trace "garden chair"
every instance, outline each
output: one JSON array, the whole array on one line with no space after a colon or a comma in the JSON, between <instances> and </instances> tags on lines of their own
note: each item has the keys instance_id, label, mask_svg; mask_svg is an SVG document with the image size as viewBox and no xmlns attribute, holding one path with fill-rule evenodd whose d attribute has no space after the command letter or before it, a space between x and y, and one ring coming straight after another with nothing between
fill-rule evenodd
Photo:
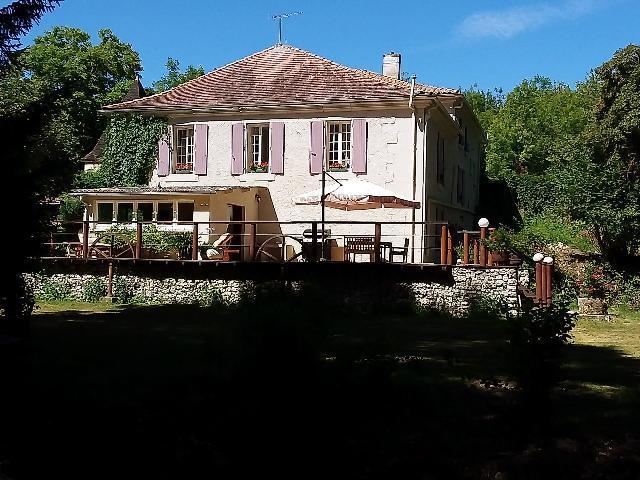
<instances>
[{"instance_id":1,"label":"garden chair","mask_svg":"<svg viewBox=\"0 0 640 480\"><path fill-rule=\"evenodd\" d=\"M394 263L394 256L402 256L402 264L407 262L409 242L409 238L404 238L404 247L391 247L390 252L390 261Z\"/></svg>"}]
</instances>

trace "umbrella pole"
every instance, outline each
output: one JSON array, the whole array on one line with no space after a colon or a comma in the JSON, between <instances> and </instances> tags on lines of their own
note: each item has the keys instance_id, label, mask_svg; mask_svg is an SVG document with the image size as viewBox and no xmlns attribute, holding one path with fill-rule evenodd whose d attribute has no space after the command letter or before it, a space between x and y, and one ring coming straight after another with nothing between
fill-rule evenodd
<instances>
[{"instance_id":1,"label":"umbrella pole","mask_svg":"<svg viewBox=\"0 0 640 480\"><path fill-rule=\"evenodd\" d=\"M323 261L325 260L324 256L325 226L325 179L326 181L325 174L325 165L323 161L321 182L322 186L321 187L321 244L321 255L320 260Z\"/></svg>"}]
</instances>

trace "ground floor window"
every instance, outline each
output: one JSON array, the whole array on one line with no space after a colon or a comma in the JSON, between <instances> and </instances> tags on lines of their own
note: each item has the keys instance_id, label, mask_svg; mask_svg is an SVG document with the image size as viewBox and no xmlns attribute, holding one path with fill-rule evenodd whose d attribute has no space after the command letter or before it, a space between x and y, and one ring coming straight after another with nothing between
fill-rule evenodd
<instances>
[{"instance_id":1,"label":"ground floor window","mask_svg":"<svg viewBox=\"0 0 640 480\"><path fill-rule=\"evenodd\" d=\"M157 213L157 222L172 222L174 217L173 212L173 202L158 202Z\"/></svg>"},{"instance_id":2,"label":"ground floor window","mask_svg":"<svg viewBox=\"0 0 640 480\"><path fill-rule=\"evenodd\" d=\"M178 202L178 221L191 222L193 221L194 207L194 202Z\"/></svg>"},{"instance_id":3,"label":"ground floor window","mask_svg":"<svg viewBox=\"0 0 640 480\"><path fill-rule=\"evenodd\" d=\"M97 221L104 223L111 223L113 220L114 208L114 204L111 202L98 202L97 207Z\"/></svg>"},{"instance_id":4,"label":"ground floor window","mask_svg":"<svg viewBox=\"0 0 640 480\"><path fill-rule=\"evenodd\" d=\"M138 202L137 207L137 213L136 220L145 222L152 221L153 219L154 206L153 202Z\"/></svg>"},{"instance_id":5,"label":"ground floor window","mask_svg":"<svg viewBox=\"0 0 640 480\"><path fill-rule=\"evenodd\" d=\"M117 216L116 218L118 222L130 222L134 221L134 206L133 202L117 202Z\"/></svg>"}]
</instances>

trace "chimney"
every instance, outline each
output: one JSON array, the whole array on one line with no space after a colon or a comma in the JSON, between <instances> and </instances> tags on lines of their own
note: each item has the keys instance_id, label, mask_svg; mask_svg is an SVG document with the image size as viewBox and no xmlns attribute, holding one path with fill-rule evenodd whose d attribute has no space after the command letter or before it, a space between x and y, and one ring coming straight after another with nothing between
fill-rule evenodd
<instances>
[{"instance_id":1,"label":"chimney","mask_svg":"<svg viewBox=\"0 0 640 480\"><path fill-rule=\"evenodd\" d=\"M401 69L400 71L401 63L401 54L392 52L383 55L383 64L382 71L383 75L397 79L400 79Z\"/></svg>"}]
</instances>

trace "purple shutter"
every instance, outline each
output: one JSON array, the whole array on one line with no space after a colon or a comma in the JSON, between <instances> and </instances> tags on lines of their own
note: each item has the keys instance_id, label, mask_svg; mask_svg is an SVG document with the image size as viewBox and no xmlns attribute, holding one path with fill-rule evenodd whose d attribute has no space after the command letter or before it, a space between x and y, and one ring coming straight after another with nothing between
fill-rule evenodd
<instances>
[{"instance_id":1,"label":"purple shutter","mask_svg":"<svg viewBox=\"0 0 640 480\"><path fill-rule=\"evenodd\" d=\"M271 173L276 174L284 174L284 122L272 122L270 126L271 157L270 160Z\"/></svg>"},{"instance_id":2,"label":"purple shutter","mask_svg":"<svg viewBox=\"0 0 640 480\"><path fill-rule=\"evenodd\" d=\"M163 135L158 142L158 176L165 176L169 175L170 169L170 149L168 141L168 135Z\"/></svg>"},{"instance_id":3,"label":"purple shutter","mask_svg":"<svg viewBox=\"0 0 640 480\"><path fill-rule=\"evenodd\" d=\"M367 123L365 119L354 119L352 122L353 148L352 155L353 155L352 162L352 173L361 173L363 174L367 172Z\"/></svg>"},{"instance_id":4,"label":"purple shutter","mask_svg":"<svg viewBox=\"0 0 640 480\"><path fill-rule=\"evenodd\" d=\"M323 121L312 121L311 126L309 162L310 170L310 174L317 174L322 172L324 138Z\"/></svg>"},{"instance_id":5,"label":"purple shutter","mask_svg":"<svg viewBox=\"0 0 640 480\"><path fill-rule=\"evenodd\" d=\"M195 155L194 170L196 175L207 175L207 164L208 142L208 124L196 124L194 129Z\"/></svg>"},{"instance_id":6,"label":"purple shutter","mask_svg":"<svg viewBox=\"0 0 640 480\"><path fill-rule=\"evenodd\" d=\"M236 123L232 125L232 148L231 171L232 175L240 175L244 173L244 127L242 123Z\"/></svg>"}]
</instances>

